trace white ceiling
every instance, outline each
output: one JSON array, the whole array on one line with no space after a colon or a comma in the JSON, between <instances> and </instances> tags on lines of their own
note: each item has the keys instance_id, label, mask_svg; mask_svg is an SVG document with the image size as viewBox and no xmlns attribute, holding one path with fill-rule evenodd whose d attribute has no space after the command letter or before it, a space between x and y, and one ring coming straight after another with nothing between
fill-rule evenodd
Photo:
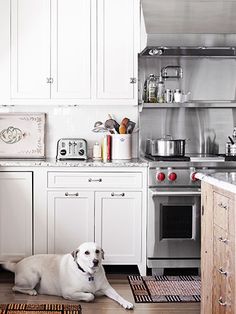
<instances>
[{"instance_id":1,"label":"white ceiling","mask_svg":"<svg viewBox=\"0 0 236 314\"><path fill-rule=\"evenodd\" d=\"M166 33L173 34L178 33L193 34L193 33L197 34L204 33L209 34L213 33L226 34L236 34L236 0L141 0L147 34L162 34Z\"/></svg>"}]
</instances>

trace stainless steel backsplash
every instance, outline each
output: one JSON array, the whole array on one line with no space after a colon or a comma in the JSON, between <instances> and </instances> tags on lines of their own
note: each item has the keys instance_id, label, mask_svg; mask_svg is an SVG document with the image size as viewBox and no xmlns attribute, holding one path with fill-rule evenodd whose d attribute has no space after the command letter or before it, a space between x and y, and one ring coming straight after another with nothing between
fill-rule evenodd
<instances>
[{"instance_id":1,"label":"stainless steel backsplash","mask_svg":"<svg viewBox=\"0 0 236 314\"><path fill-rule=\"evenodd\" d=\"M140 142L141 154L145 154L145 140L148 138L159 138L167 134L172 135L174 139L189 139L186 143L186 153L195 154L212 154L225 153L225 144L228 139L227 136L232 134L234 124L236 127L236 108L183 108L143 109L140 115Z\"/></svg>"}]
</instances>

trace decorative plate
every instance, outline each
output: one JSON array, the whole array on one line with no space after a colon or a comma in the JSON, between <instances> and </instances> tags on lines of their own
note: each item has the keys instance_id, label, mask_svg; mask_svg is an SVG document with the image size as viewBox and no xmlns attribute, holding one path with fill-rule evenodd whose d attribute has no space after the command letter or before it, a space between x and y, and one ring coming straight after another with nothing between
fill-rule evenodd
<instances>
[{"instance_id":1,"label":"decorative plate","mask_svg":"<svg viewBox=\"0 0 236 314\"><path fill-rule=\"evenodd\" d=\"M46 113L0 113L0 158L45 158L45 127Z\"/></svg>"}]
</instances>

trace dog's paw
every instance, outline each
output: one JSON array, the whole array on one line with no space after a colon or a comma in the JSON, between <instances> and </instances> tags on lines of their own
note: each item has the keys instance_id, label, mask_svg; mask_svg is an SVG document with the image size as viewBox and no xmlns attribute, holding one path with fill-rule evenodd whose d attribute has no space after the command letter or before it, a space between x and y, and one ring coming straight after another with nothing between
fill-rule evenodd
<instances>
[{"instance_id":1,"label":"dog's paw","mask_svg":"<svg viewBox=\"0 0 236 314\"><path fill-rule=\"evenodd\" d=\"M93 301L95 297L94 294L90 293L86 293L86 297L84 301L89 302Z\"/></svg>"},{"instance_id":2,"label":"dog's paw","mask_svg":"<svg viewBox=\"0 0 236 314\"><path fill-rule=\"evenodd\" d=\"M34 290L29 291L29 295L34 296L38 295L37 294L37 291L33 289Z\"/></svg>"},{"instance_id":3,"label":"dog's paw","mask_svg":"<svg viewBox=\"0 0 236 314\"><path fill-rule=\"evenodd\" d=\"M135 306L131 303L127 301L126 301L122 303L122 305L125 309L132 310L134 307Z\"/></svg>"}]
</instances>

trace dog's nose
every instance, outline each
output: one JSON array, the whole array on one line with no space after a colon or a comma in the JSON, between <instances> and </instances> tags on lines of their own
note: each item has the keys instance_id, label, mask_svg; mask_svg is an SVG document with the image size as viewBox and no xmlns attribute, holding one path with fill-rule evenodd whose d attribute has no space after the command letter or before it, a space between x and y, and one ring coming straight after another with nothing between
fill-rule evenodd
<instances>
[{"instance_id":1,"label":"dog's nose","mask_svg":"<svg viewBox=\"0 0 236 314\"><path fill-rule=\"evenodd\" d=\"M99 262L99 260L97 259L93 259L93 262L94 266L97 266Z\"/></svg>"}]
</instances>

